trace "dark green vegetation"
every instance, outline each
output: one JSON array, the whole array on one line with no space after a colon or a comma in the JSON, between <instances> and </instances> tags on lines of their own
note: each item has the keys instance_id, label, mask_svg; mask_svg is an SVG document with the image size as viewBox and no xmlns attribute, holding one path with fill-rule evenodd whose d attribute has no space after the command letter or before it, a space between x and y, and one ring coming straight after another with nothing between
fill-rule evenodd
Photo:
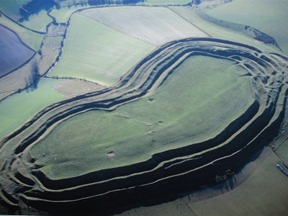
<instances>
[{"instance_id":1,"label":"dark green vegetation","mask_svg":"<svg viewBox=\"0 0 288 216\"><path fill-rule=\"evenodd\" d=\"M37 14L42 10L48 10L54 7L55 6L59 7L59 3L57 1L53 0L32 0L22 6L19 10L20 10L20 14L22 18L21 17L20 21L28 20L30 15Z\"/></svg>"},{"instance_id":2,"label":"dark green vegetation","mask_svg":"<svg viewBox=\"0 0 288 216\"><path fill-rule=\"evenodd\" d=\"M1 64L0 77L1 77L21 66L26 62L33 56L34 52L33 50L28 47L24 44L22 42L16 34L2 25L0 25L0 45L1 49L0 56L0 66Z\"/></svg>"}]
</instances>

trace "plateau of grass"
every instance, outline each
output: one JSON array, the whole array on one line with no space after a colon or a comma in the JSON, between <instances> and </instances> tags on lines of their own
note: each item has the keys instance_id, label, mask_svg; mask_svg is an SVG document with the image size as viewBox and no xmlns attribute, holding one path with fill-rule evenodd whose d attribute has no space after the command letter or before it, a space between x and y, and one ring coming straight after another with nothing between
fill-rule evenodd
<instances>
[{"instance_id":1,"label":"plateau of grass","mask_svg":"<svg viewBox=\"0 0 288 216\"><path fill-rule=\"evenodd\" d=\"M58 101L64 99L64 95L60 94L57 90L55 90L56 86L61 82L60 80L44 79L39 82L37 89L33 90L24 91L18 94L16 94L1 102L0 105L0 120L1 118L0 127L0 137L2 137L13 131L36 114L38 112L42 109L51 104Z\"/></svg>"},{"instance_id":2,"label":"plateau of grass","mask_svg":"<svg viewBox=\"0 0 288 216\"><path fill-rule=\"evenodd\" d=\"M41 43L44 37L44 35L36 33L26 29L15 23L10 20L4 16L0 16L0 23L10 29L14 31L20 37L22 41L34 50L36 51L39 50Z\"/></svg>"},{"instance_id":3,"label":"plateau of grass","mask_svg":"<svg viewBox=\"0 0 288 216\"><path fill-rule=\"evenodd\" d=\"M172 11L167 8L161 7L110 7L106 8L100 8L96 10L87 10L83 12L83 14L102 23L110 27L126 34L133 37L155 45L160 45L168 42L173 40L186 38L191 37L207 37L207 35L196 27Z\"/></svg>"},{"instance_id":4,"label":"plateau of grass","mask_svg":"<svg viewBox=\"0 0 288 216\"><path fill-rule=\"evenodd\" d=\"M288 40L287 42L288 28L287 20L288 16L287 14L288 8L288 1L284 0L235 0L229 3L224 4L213 9L207 11L208 14L219 19L226 20L237 23L251 26L271 36L276 40L278 44L285 54L288 54Z\"/></svg>"},{"instance_id":5,"label":"plateau of grass","mask_svg":"<svg viewBox=\"0 0 288 216\"><path fill-rule=\"evenodd\" d=\"M154 49L154 46L145 43L118 32L98 22L80 14L75 14L72 18L64 48L63 55L53 71L49 75L51 76L70 77L86 79L92 81L105 85L111 85L117 81L125 73L141 59Z\"/></svg>"},{"instance_id":6,"label":"plateau of grass","mask_svg":"<svg viewBox=\"0 0 288 216\"><path fill-rule=\"evenodd\" d=\"M119 107L114 112L96 111L91 111L71 118L57 126L49 135L34 146L31 151L38 164L44 165L43 170L50 178L60 179L82 174L93 171L132 164L149 159L155 153L187 145L213 137L221 131L251 105L254 99L248 79L239 77L244 71L228 61L205 57L193 57L184 61L157 90L138 100ZM115 156L109 157L109 152L113 152Z\"/></svg>"}]
</instances>

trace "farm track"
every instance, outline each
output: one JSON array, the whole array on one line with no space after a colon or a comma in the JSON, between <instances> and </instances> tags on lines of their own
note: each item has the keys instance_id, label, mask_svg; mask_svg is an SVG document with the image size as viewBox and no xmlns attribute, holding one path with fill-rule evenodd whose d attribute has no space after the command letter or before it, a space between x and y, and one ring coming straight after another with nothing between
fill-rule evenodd
<instances>
[{"instance_id":1,"label":"farm track","mask_svg":"<svg viewBox=\"0 0 288 216\"><path fill-rule=\"evenodd\" d=\"M135 203L135 195L140 203L150 199L156 195L162 195L168 199L182 192L215 183L215 177L220 175L228 177L245 165L245 164L259 148L270 143L273 138L277 135L284 116L287 91L287 83L286 76L288 59L284 56L273 53L264 53L259 49L239 43L210 38L191 38L169 42L156 50L140 62L115 85L100 91L93 92L54 104L45 108L24 125L14 132L1 140L0 145L0 189L0 196L5 203L13 207L19 207L19 201L28 203L37 208L49 210L52 206L56 212L69 210L73 212L81 207L92 208L104 211L112 202L116 202L119 207L128 203ZM169 150L155 154L148 160L127 166L104 170L100 170L66 179L51 179L43 173L30 153L31 148L47 135L54 128L62 122L75 115L91 110L101 110L112 111L122 105L138 99L159 87L168 78L170 73L186 59L198 55L228 60L245 69L251 81L255 99L254 103L248 108L244 114L233 121L219 134L213 138L176 149Z\"/></svg>"}]
</instances>

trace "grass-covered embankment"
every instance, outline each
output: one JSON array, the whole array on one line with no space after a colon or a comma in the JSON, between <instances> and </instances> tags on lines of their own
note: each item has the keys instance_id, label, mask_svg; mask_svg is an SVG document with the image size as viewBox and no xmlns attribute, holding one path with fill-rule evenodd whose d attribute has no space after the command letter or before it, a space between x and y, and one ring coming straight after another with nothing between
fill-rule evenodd
<instances>
[{"instance_id":1,"label":"grass-covered embankment","mask_svg":"<svg viewBox=\"0 0 288 216\"><path fill-rule=\"evenodd\" d=\"M1 144L1 158L6 159L6 163L1 165L4 172L0 175L16 188L21 188L21 193L14 191L5 191L1 196L12 205L17 206L17 197L31 204L40 208L54 207L58 210L66 211L70 208L78 207L93 208L92 203L98 203L97 210L108 207L106 201L123 200L118 205L125 204L137 205L155 196L155 193L162 195L168 199L183 191L214 183L217 175L222 175L228 170L235 172L241 168L261 146L268 144L277 133L283 117L283 106L286 102L285 96L287 88L283 74L283 67L286 58L278 54L264 53L259 49L246 45L217 39L203 38L201 39L187 39L169 43L156 50L139 63L116 84L109 88L87 94L49 106L37 114L31 121L4 139ZM246 74L241 73L243 79L250 80L253 91L250 91L251 106L243 105L242 112L237 110L239 101L229 99L235 105L234 114L230 111L232 116L217 114L211 115L209 119L218 118L223 121L223 130L211 132L211 136L204 134L201 142L199 137L193 141L193 130L199 132L200 126L205 130L205 125L199 124L199 128L191 126L191 131L183 134L182 126L173 123L185 122L188 126L190 122L198 121L188 114L193 112L193 106L199 105L203 110L194 109L197 115L201 113L204 122L209 112L215 113L214 107L206 107L197 99L200 95L191 96L193 92L190 88L186 94L182 93L185 100L180 104L181 97L175 98L175 107L166 105L169 98L162 89L172 94L177 94L169 80L177 70L185 72L188 68L185 62L189 65L189 59L199 55L229 61L246 70ZM90 110L96 110L104 125L111 123L116 124L114 120L120 116L124 118L123 125L113 129L115 133L120 134L130 142L124 150L123 142L117 151L111 148L103 149L106 158L101 154L98 161L107 159L107 165L114 157L117 161L117 155L127 157L131 156L131 164L121 164L121 158L113 168L104 167L98 171L94 163L86 163L89 171L85 173L76 173L72 170L68 179L60 173L55 172L53 177L49 177L54 158L45 160L46 153L41 154L45 147L40 145L53 134L58 125L67 124L81 118L81 114L71 119L68 118ZM235 88L241 84L228 70L221 81L222 88L215 83L211 83L219 91L213 95L201 88L201 82L209 82L205 73L195 77L195 84L190 86L197 93L206 95L208 101L225 111L225 104L230 91L232 96ZM146 141L147 146L139 145L139 150L156 149L147 160L140 158L132 157L135 152L130 150L133 145L144 131L153 139ZM159 114L151 112L151 118L137 114L137 103L148 103L152 110L156 111L158 106ZM74 168L79 165L71 163L73 156L67 154L68 160L60 160L55 164L67 170L69 166ZM137 132L134 141L124 129L130 130L130 122L134 122L133 129ZM180 111L184 111L182 116L177 116L169 122L169 118L164 117ZM97 144L95 148L109 144L109 138L102 137L103 143ZM175 78L171 82L178 87L183 80ZM165 136L174 141L173 145L165 140ZM176 129L179 133L173 135L171 127ZM85 151L82 145L83 152L91 150L92 144ZM139 203L132 197L137 194ZM110 111L110 115L98 110ZM98 141L91 139L91 143Z\"/></svg>"}]
</instances>

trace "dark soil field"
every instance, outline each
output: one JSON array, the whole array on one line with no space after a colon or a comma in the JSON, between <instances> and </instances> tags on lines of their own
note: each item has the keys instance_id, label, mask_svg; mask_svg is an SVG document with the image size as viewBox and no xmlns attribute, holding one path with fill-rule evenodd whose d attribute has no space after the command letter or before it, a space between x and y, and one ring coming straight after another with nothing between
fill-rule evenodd
<instances>
[{"instance_id":1,"label":"dark soil field","mask_svg":"<svg viewBox=\"0 0 288 216\"><path fill-rule=\"evenodd\" d=\"M0 55L0 77L1 77L16 69L17 68L22 65L33 56L34 53L33 50L28 47L24 44L22 42L16 34L12 31L1 25L0 26L0 46L1 50Z\"/></svg>"}]
</instances>

